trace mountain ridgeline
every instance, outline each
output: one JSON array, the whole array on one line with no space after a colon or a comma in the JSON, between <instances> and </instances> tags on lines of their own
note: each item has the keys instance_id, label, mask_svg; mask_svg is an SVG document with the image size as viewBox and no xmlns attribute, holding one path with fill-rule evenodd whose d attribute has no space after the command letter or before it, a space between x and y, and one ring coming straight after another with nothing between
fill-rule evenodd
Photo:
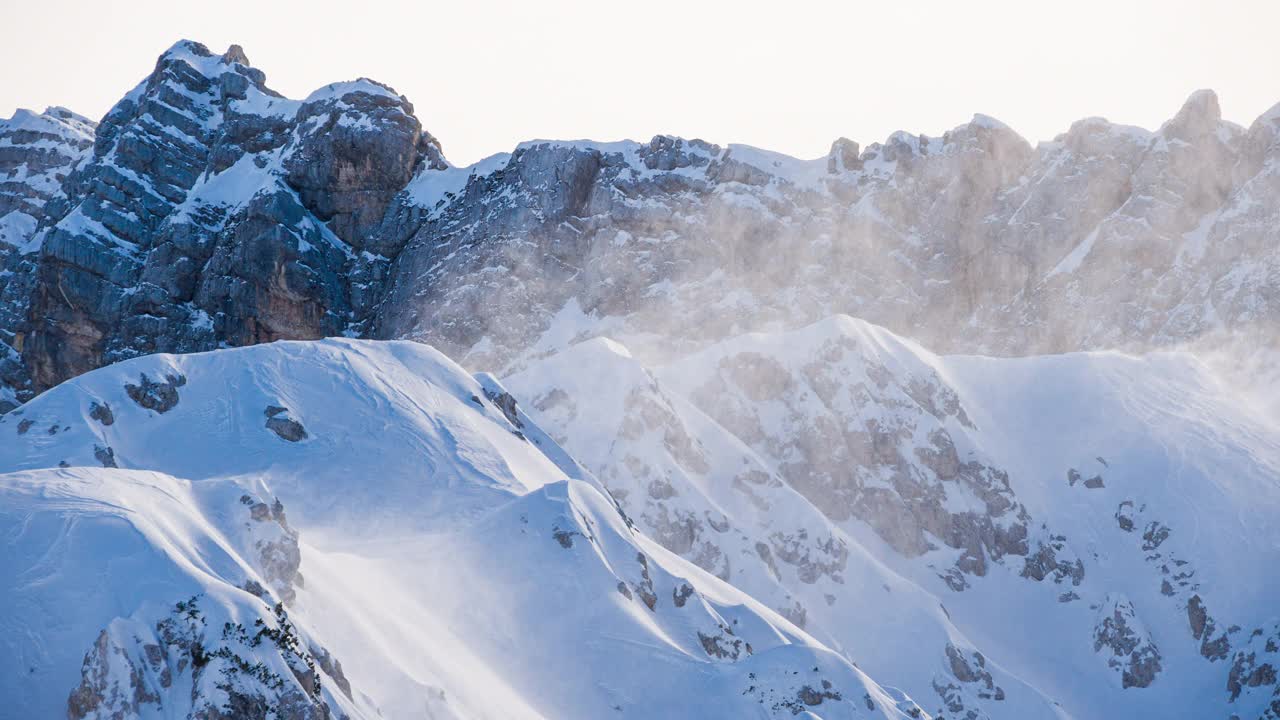
<instances>
[{"instance_id":1,"label":"mountain ridgeline","mask_svg":"<svg viewBox=\"0 0 1280 720\"><path fill-rule=\"evenodd\" d=\"M471 366L514 370L568 319L627 340L633 351L661 361L743 331L797 327L842 312L917 338L937 350L1012 355L1116 347L1146 349L1248 336L1256 347L1276 347L1277 257L1273 251L1280 220L1280 108L1245 129L1222 120L1214 94L1198 91L1155 133L1090 118L1034 148L1003 124L982 115L938 138L898 133L866 148L840 138L826 158L806 162L753 148L658 136L648 143L530 142L466 168L452 168L405 98L369 79L330 84L300 101L279 97L236 45L221 56L186 40L160 56L154 71L96 124L60 108L0 123L0 255L5 281L0 291L0 402L11 406L86 370L138 355L340 335L423 340Z\"/></svg>"},{"instance_id":2,"label":"mountain ridgeline","mask_svg":"<svg viewBox=\"0 0 1280 720\"><path fill-rule=\"evenodd\" d=\"M1155 132L1088 118L1036 147L985 115L935 138L901 133L865 148L841 138L817 161L661 135L647 142L532 141L464 168L452 166L407 99L372 79L333 83L298 101L274 93L237 45L220 55L182 40L98 123L60 107L0 121L0 606L0 697L22 717L349 720L384 718L767 718L919 720L1107 720L1142 716L1280 720L1280 180L1280 105L1245 129L1222 120L1215 95L1199 90Z\"/></svg>"}]
</instances>

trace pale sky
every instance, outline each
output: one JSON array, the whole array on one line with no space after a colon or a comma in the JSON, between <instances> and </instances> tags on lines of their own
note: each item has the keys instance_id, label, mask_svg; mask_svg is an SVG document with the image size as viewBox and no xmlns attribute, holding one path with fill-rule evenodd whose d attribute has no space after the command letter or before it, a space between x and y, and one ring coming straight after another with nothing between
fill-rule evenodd
<instances>
[{"instance_id":1,"label":"pale sky","mask_svg":"<svg viewBox=\"0 0 1280 720\"><path fill-rule=\"evenodd\" d=\"M900 129L937 135L979 113L995 116L1035 143L1064 131L1074 119L1094 115L1155 129L1198 87L1216 89L1226 118L1246 126L1280 99L1280 3L1273 0L1007 0L855 2L650 0L646 2L499 0L313 2L0 0L0 117L58 103L96 119L151 70L158 55L179 38L195 39L219 53L238 42L273 89L295 99L326 83L366 76L386 83L411 99L424 126L440 139L450 161L464 165L532 138L648 139L658 133L750 144L806 158L824 155L833 139L844 135L866 146Z\"/></svg>"}]
</instances>

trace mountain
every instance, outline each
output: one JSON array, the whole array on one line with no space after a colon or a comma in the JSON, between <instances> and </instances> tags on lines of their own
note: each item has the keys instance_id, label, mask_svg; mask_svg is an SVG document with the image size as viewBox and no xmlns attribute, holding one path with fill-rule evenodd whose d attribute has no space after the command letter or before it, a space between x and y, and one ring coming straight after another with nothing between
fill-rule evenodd
<instances>
[{"instance_id":1,"label":"mountain","mask_svg":"<svg viewBox=\"0 0 1280 720\"><path fill-rule=\"evenodd\" d=\"M412 115L412 106L382 85L365 80L326 86L301 102L279 97L236 46L219 57L196 43L180 42L160 57L152 74L123 98L98 125L92 155L68 177L31 242L41 247L24 332L23 356L35 391L115 359L158 350L181 351L343 333L366 298L365 284L351 277L364 249L363 239L389 200L423 161L438 164L438 152Z\"/></svg>"},{"instance_id":2,"label":"mountain","mask_svg":"<svg viewBox=\"0 0 1280 720\"><path fill-rule=\"evenodd\" d=\"M1227 391L1192 355L1091 353L1008 359L935 355L874 325L838 317L793 332L735 337L661 368L645 368L615 341L595 339L574 345L501 382L488 375L469 376L440 353L417 343L346 340L277 343L191 355L152 355L89 372L0 417L0 486L5 494L5 656L14 659L4 692L31 715L199 717L200 709L277 707L305 716L400 717L426 711L440 717L777 716L859 717L1098 718L1154 713L1263 719L1280 702L1273 606L1280 549L1280 432Z\"/></svg>"},{"instance_id":3,"label":"mountain","mask_svg":"<svg viewBox=\"0 0 1280 720\"><path fill-rule=\"evenodd\" d=\"M531 365L505 382L539 424L596 475L640 528L671 550L761 599L826 644L850 654L873 676L892 680L937 717L1262 717L1275 696L1274 657L1244 649L1269 637L1280 576L1270 570L1280 558L1280 434L1191 354L1170 352L1138 359L1113 352L1008 359L937 355L866 322L836 317L793 332L739 336L658 368L646 368L615 341L589 340Z\"/></svg>"},{"instance_id":4,"label":"mountain","mask_svg":"<svg viewBox=\"0 0 1280 720\"><path fill-rule=\"evenodd\" d=\"M1280 719L1280 572L1280 265L1280 105L1244 128L1223 120L1214 93L1200 90L1155 131L1089 118L1037 146L983 114L937 138L900 132L865 148L843 137L819 160L660 135L647 142L531 141L467 167L453 167L406 97L371 79L332 83L299 100L281 97L237 45L220 54L181 40L96 124L60 107L0 121L0 507L1 694L24 716L90 718L877 717L1092 720L1135 716Z\"/></svg>"},{"instance_id":5,"label":"mountain","mask_svg":"<svg viewBox=\"0 0 1280 720\"><path fill-rule=\"evenodd\" d=\"M1013 355L1093 349L1236 348L1222 365L1260 393L1280 374L1274 321L1278 271L1274 259L1280 110L1268 111L1247 129L1222 120L1215 95L1200 90L1156 132L1088 119L1034 148L1005 125L981 115L938 138L899 133L866 148L840 138L826 157L808 162L750 147L659 136L647 143L534 141L466 168L452 168L405 98L369 79L331 84L302 100L280 98L237 46L220 55L183 40L161 56L152 74L114 106L98 127L92 151L63 182L24 243L37 257L10 276L0 326L10 347L6 383L12 404L96 366L150 352L188 352L269 341L342 335L423 340L470 366L514 372L529 358L563 345L564 327L615 338L651 362L663 362L743 331L793 329L838 313L858 316L947 352Z\"/></svg>"},{"instance_id":6,"label":"mountain","mask_svg":"<svg viewBox=\"0 0 1280 720\"><path fill-rule=\"evenodd\" d=\"M742 592L665 550L638 532L601 486L538 428L491 376L471 377L438 353L418 344L333 340L314 343L281 343L188 356L155 355L114 365L57 387L0 420L7 442L0 446L0 517L8 547L0 560L5 668L0 684L8 707L24 717L355 718L396 717L791 717L811 711L827 718L927 718L901 691L877 685L847 660Z\"/></svg>"}]
</instances>

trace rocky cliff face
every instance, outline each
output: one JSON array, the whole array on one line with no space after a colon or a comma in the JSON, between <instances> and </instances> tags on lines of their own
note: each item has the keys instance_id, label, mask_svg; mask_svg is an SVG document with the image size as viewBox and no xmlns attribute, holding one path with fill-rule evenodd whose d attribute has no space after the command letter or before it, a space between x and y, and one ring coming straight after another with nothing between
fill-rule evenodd
<instances>
[{"instance_id":1,"label":"rocky cliff face","mask_svg":"<svg viewBox=\"0 0 1280 720\"><path fill-rule=\"evenodd\" d=\"M25 338L22 332L33 287L35 262L39 245L32 241L39 223L47 217L46 206L62 194L62 185L67 176L85 156L92 145L95 123L62 108L54 107L39 115L21 110L12 119L0 121L0 413L16 405L19 392L25 398L30 392L20 356Z\"/></svg>"},{"instance_id":2,"label":"rocky cliff face","mask_svg":"<svg viewBox=\"0 0 1280 720\"><path fill-rule=\"evenodd\" d=\"M1163 347L1247 333L1263 347L1275 347L1276 262L1270 250L1279 218L1280 112L1268 112L1247 130L1223 121L1212 92L1196 92L1172 120L1154 133L1090 118L1035 148L997 121L982 115L938 138L898 133L866 148L840 138L826 158L807 162L751 148L660 136L648 143L532 142L468 168L451 168L404 98L370 80L332 84L299 102L277 96L237 46L220 56L185 40L161 56L153 73L104 117L91 154L59 185L57 171L41 182L44 210L15 220L34 259L9 274L2 316L10 403L90 368L133 355L341 334L422 339L481 367L515 368L573 319L574 333L622 336L639 355L664 360L744 330L797 326L839 312L870 319L944 350L1015 354L1106 347ZM27 166L69 170L76 152L67 149ZM83 148L90 123L63 119L81 133L67 148Z\"/></svg>"},{"instance_id":3,"label":"rocky cliff face","mask_svg":"<svg viewBox=\"0 0 1280 720\"><path fill-rule=\"evenodd\" d=\"M438 144L422 131L410 104L385 86L366 80L328 85L301 102L285 99L266 86L264 77L235 46L219 57L197 43L183 41L161 56L153 73L110 111L98 128L92 154L66 179L29 242L39 248L24 316L9 323L26 337L21 353L35 391L113 360L156 351L188 351L290 338L312 338L343 333L365 311L379 277L363 282L358 267L378 260L362 250L389 202L421 164L441 166Z\"/></svg>"},{"instance_id":4,"label":"rocky cliff face","mask_svg":"<svg viewBox=\"0 0 1280 720\"><path fill-rule=\"evenodd\" d=\"M854 143L839 140L826 160L803 162L754 150L661 137L648 144L533 143L492 167L483 164L454 189L403 200L433 208L401 254L376 332L389 336L420 336L493 366L510 362L547 332L567 305L593 319L594 331L626 336L639 353L664 359L714 339L750 329L793 326L841 311L868 318L945 350L1014 354L1112 347L1165 347L1239 331L1274 343L1276 263L1266 249L1274 240L1275 194L1268 191L1276 163L1274 112L1246 130L1222 121L1213 93L1199 92L1156 133L1089 118L1034 149L1005 126L981 116L938 139L900 134L860 152Z\"/></svg>"}]
</instances>

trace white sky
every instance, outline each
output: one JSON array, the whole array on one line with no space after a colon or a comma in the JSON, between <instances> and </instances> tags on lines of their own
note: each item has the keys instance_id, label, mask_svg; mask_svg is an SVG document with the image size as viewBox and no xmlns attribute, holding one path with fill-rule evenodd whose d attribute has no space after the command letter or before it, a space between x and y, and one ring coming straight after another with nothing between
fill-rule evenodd
<instances>
[{"instance_id":1,"label":"white sky","mask_svg":"<svg viewBox=\"0 0 1280 720\"><path fill-rule=\"evenodd\" d=\"M866 145L900 129L937 135L981 112L999 118L1032 141L1050 139L1078 118L1094 115L1155 129L1197 87L1217 90L1226 118L1245 125L1280 99L1280 3L1273 0L1011 0L844 2L789 0L512 1L496 0L314 2L145 0L0 0L0 118L21 106L39 110L56 103L97 118L152 69L157 55L179 38L199 40L218 53L238 42L275 90L298 99L323 84L365 76L390 84L414 103L423 125L440 139L450 161L464 165L532 138L646 139L660 133L755 145L803 157L819 157L842 134Z\"/></svg>"}]
</instances>

